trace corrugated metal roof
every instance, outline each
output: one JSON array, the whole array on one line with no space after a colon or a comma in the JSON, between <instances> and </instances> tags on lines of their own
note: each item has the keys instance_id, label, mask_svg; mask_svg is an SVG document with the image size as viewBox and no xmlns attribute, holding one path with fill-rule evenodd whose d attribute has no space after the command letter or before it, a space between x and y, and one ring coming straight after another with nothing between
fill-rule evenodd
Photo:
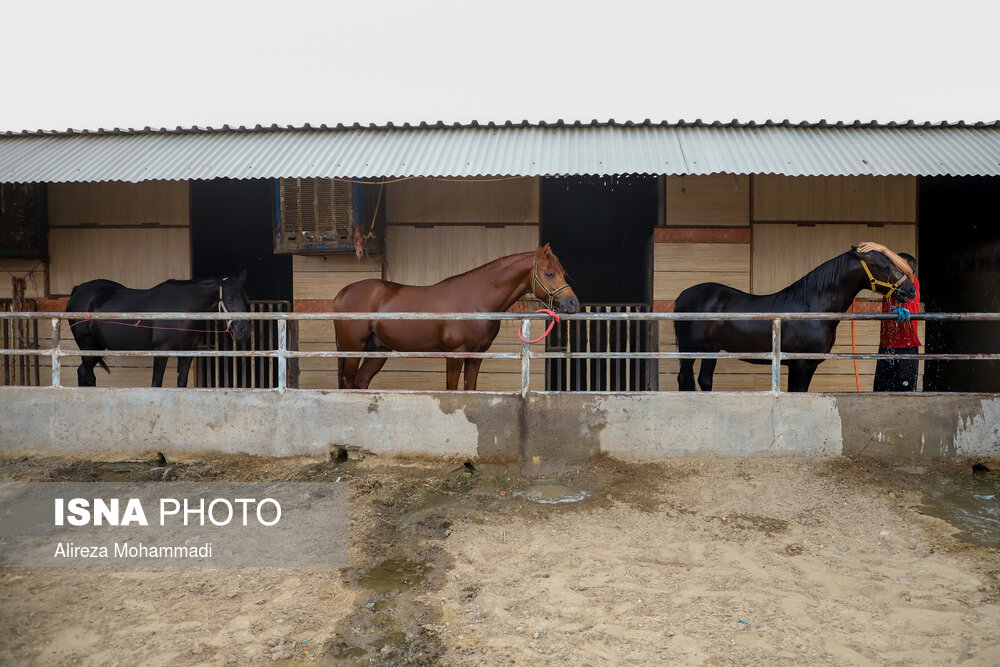
<instances>
[{"instance_id":1,"label":"corrugated metal roof","mask_svg":"<svg viewBox=\"0 0 1000 667\"><path fill-rule=\"evenodd\" d=\"M846 175L1000 175L1000 122L968 124L799 123L658 123L646 122L461 124L311 127L199 128L13 133L0 134L0 182L61 182L171 180L226 178L323 177L336 178L464 177L636 174L779 174L795 176Z\"/></svg>"}]
</instances>

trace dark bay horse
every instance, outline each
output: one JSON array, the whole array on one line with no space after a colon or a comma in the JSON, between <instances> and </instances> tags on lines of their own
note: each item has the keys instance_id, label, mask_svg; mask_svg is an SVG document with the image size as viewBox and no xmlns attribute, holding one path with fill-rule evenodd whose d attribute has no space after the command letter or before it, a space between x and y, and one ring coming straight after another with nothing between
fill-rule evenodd
<instances>
[{"instance_id":1,"label":"dark bay horse","mask_svg":"<svg viewBox=\"0 0 1000 667\"><path fill-rule=\"evenodd\" d=\"M903 302L915 297L915 288L885 255L878 252L860 253L853 249L824 263L781 291L767 295L753 295L716 283L703 283L685 289L675 301L675 312L845 312L861 289L871 289L883 295L893 290ZM772 321L694 321L674 320L674 327L679 352L769 352L772 348ZM810 353L828 353L833 346L839 320L796 320L782 322L781 347L782 352ZM822 360L789 360L781 363L788 366L788 392L806 392L815 371ZM695 359L681 359L677 378L680 391L695 391L693 368ZM716 359L702 359L697 383L703 391L711 391ZM745 360L750 363L767 364L772 362L761 360Z\"/></svg>"},{"instance_id":2,"label":"dark bay horse","mask_svg":"<svg viewBox=\"0 0 1000 667\"><path fill-rule=\"evenodd\" d=\"M360 281L344 287L333 301L334 312L503 312L526 293L531 292L560 312L575 313L580 309L578 299L566 282L564 269L548 244L533 251L507 256L428 286L410 286L374 279ZM486 352L500 331L500 321L478 320L337 320L335 324L338 349L345 351L419 351ZM367 388L375 375L385 364L387 358L338 358L339 388ZM446 359L446 388L456 390L464 362L466 390L475 390L482 359Z\"/></svg>"},{"instance_id":3,"label":"dark bay horse","mask_svg":"<svg viewBox=\"0 0 1000 667\"><path fill-rule=\"evenodd\" d=\"M246 274L245 270L239 277L190 281L168 280L149 289L131 289L110 280L97 279L74 286L66 307L67 312L218 312L223 313L248 312L249 306L245 290ZM202 331L210 328L211 322L202 320L141 320L137 327L134 322L121 320L70 319L71 330L80 350L195 350L202 337ZM98 364L111 373L101 356L84 356L78 370L78 386L97 386L93 367ZM249 321L228 321L227 328L239 342L249 338L251 327ZM168 357L154 357L152 387L161 387ZM178 387L185 387L192 357L178 357Z\"/></svg>"}]
</instances>

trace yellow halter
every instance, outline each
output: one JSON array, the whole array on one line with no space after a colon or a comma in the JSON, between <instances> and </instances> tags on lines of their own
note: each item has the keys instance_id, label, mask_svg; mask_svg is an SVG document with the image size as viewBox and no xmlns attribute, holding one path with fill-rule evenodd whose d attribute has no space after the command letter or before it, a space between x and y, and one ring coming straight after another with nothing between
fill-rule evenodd
<instances>
[{"instance_id":1,"label":"yellow halter","mask_svg":"<svg viewBox=\"0 0 1000 667\"><path fill-rule=\"evenodd\" d=\"M532 291L536 297L546 303L549 309L553 309L554 298L563 291L569 289L568 283L551 292L543 282L539 279L537 271L537 253L533 261L532 280ZM541 299L535 288L536 283L548 298L548 300Z\"/></svg>"},{"instance_id":2,"label":"yellow halter","mask_svg":"<svg viewBox=\"0 0 1000 667\"><path fill-rule=\"evenodd\" d=\"M870 281L870 289L874 292L879 293L876 287L883 287L889 289L883 296L888 299L896 290L907 279L905 275L901 276L894 284L879 280L874 277L865 260L861 259L861 263Z\"/></svg>"}]
</instances>

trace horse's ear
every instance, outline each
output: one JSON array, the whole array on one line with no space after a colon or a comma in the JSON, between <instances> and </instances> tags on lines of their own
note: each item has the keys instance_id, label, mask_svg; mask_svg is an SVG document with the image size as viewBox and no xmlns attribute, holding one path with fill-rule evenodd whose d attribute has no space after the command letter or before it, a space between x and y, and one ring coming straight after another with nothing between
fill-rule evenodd
<instances>
[{"instance_id":1,"label":"horse's ear","mask_svg":"<svg viewBox=\"0 0 1000 667\"><path fill-rule=\"evenodd\" d=\"M247 270L243 269L239 275L237 279L241 284L246 282L247 274Z\"/></svg>"}]
</instances>

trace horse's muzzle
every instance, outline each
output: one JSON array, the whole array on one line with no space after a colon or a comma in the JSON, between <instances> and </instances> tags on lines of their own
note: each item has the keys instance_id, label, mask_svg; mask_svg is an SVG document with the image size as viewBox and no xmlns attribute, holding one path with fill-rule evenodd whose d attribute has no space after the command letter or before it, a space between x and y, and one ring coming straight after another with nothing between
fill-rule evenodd
<instances>
[{"instance_id":1,"label":"horse's muzzle","mask_svg":"<svg viewBox=\"0 0 1000 667\"><path fill-rule=\"evenodd\" d=\"M569 294L564 297L557 299L556 309L558 312L571 314L578 312L580 307L579 302L575 295Z\"/></svg>"},{"instance_id":2,"label":"horse's muzzle","mask_svg":"<svg viewBox=\"0 0 1000 667\"><path fill-rule=\"evenodd\" d=\"M904 303L913 299L916 295L916 290L914 285L909 281L907 281L898 287L892 296L894 300Z\"/></svg>"},{"instance_id":3,"label":"horse's muzzle","mask_svg":"<svg viewBox=\"0 0 1000 667\"><path fill-rule=\"evenodd\" d=\"M251 325L249 321L233 321L228 328L238 343L239 342L243 342L250 338L251 330Z\"/></svg>"}]
</instances>

